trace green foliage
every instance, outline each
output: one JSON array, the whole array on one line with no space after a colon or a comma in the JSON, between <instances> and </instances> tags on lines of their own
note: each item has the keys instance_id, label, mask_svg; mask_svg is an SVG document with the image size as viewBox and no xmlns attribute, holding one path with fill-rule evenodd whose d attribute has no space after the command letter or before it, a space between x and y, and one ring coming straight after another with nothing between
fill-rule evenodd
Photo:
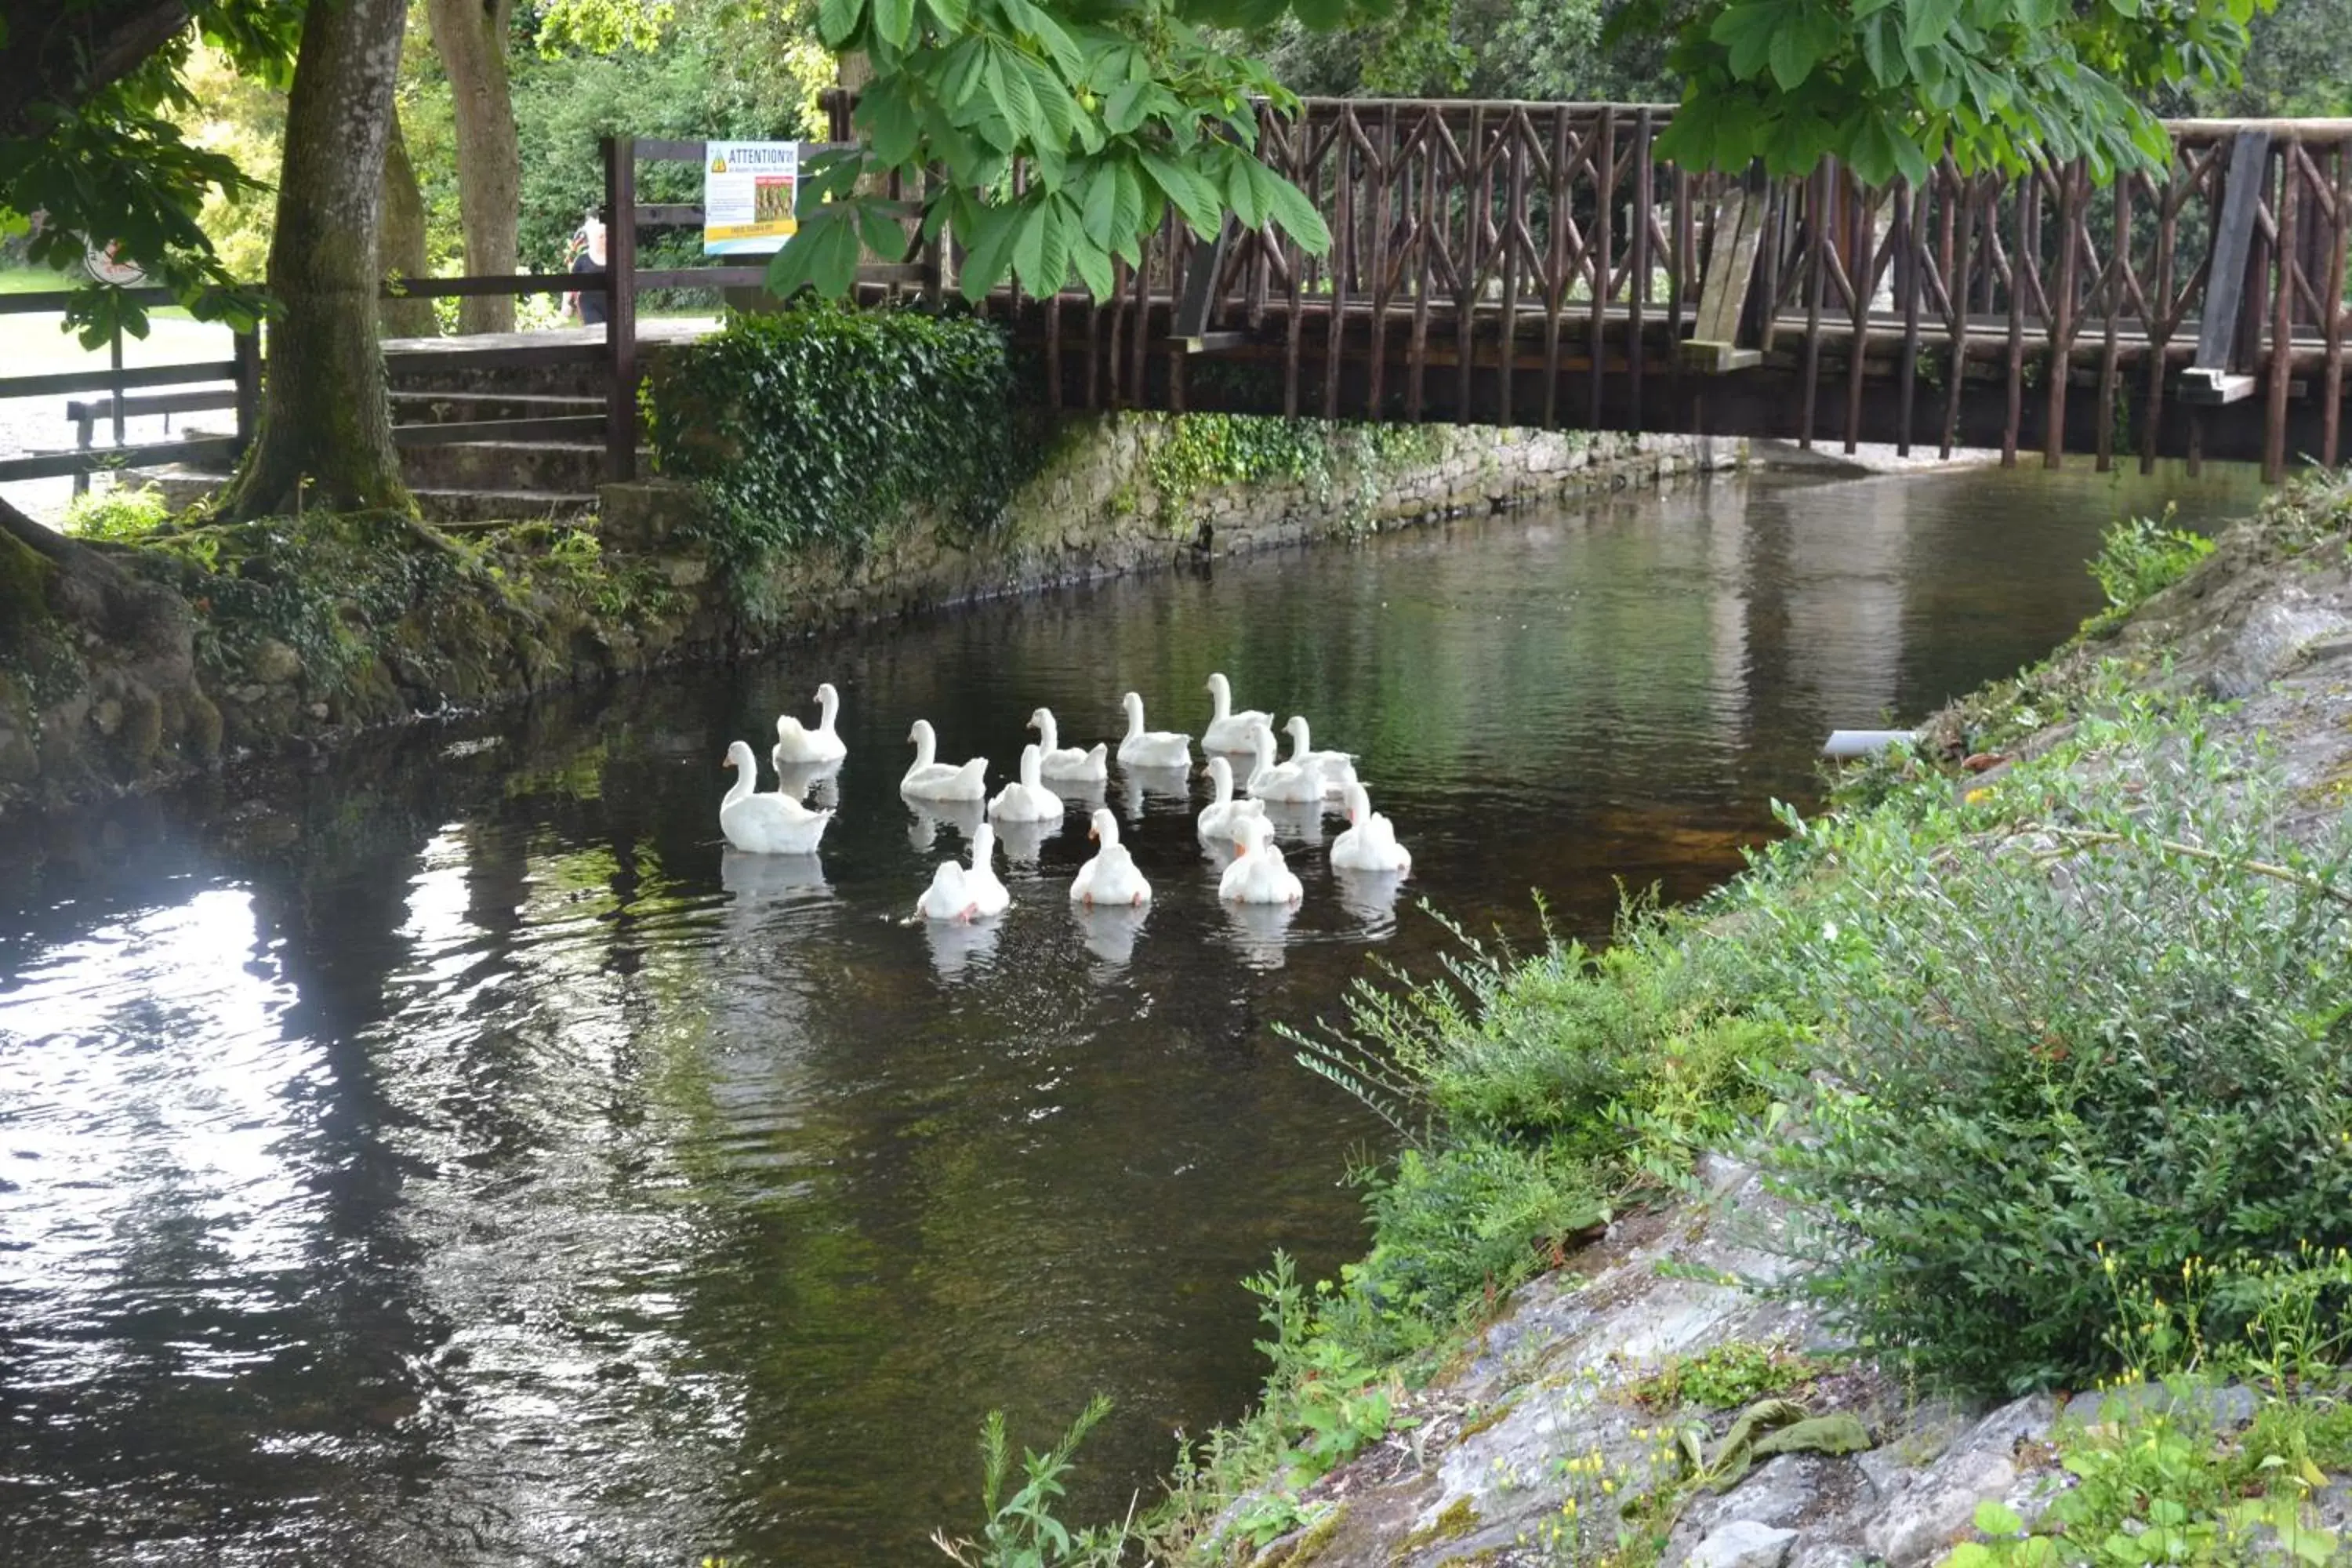
<instances>
[{"instance_id":1,"label":"green foliage","mask_svg":"<svg viewBox=\"0 0 2352 1568\"><path fill-rule=\"evenodd\" d=\"M172 118L195 107L185 72L199 41L217 48L240 70L280 82L290 70L303 9L299 0L198 0L186 7L192 26L173 32L125 73L106 79L89 75L97 50L84 38L36 51L37 86L16 113L29 133L0 138L0 216L41 213L45 219L26 243L31 263L79 277L87 245L110 244L198 316L248 328L262 310L258 293L237 284L199 225L206 196L249 191L254 182L231 156L194 144ZM146 310L119 290L92 285L79 289L66 315L87 346L103 344L118 328L137 338L146 335ZM111 49L122 6L91 4L78 7L89 30ZM28 29L49 21L37 9L13 22ZM0 33L13 21L0 11Z\"/></svg>"},{"instance_id":2,"label":"green foliage","mask_svg":"<svg viewBox=\"0 0 2352 1568\"><path fill-rule=\"evenodd\" d=\"M1073 1533L1054 1513L1055 1501L1063 1496L1076 1448L1112 1407L1108 1397L1097 1395L1077 1416L1057 1443L1044 1452L1024 1449L1022 1484L1008 1496L1004 1489L1011 1472L1010 1449L1003 1411L991 1411L983 1423L981 1444L983 1466L982 1535L977 1539L952 1539L936 1531L932 1541L947 1557L965 1568L1051 1568L1063 1563L1077 1568L1117 1568L1129 1533L1125 1527Z\"/></svg>"},{"instance_id":3,"label":"green foliage","mask_svg":"<svg viewBox=\"0 0 2352 1568\"><path fill-rule=\"evenodd\" d=\"M2086 1396L2096 1418L2062 1423L2057 1437L2060 1463L2073 1479L2030 1533L2017 1513L1996 1500L1979 1505L1975 1521L1985 1541L1963 1542L1943 1560L1942 1568L2145 1568L2156 1564L2218 1564L2272 1560L2321 1565L2335 1559L2340 1537L2317 1524L2309 1499L2329 1478L2311 1458L2310 1431L2340 1426L2340 1405L2275 1398L2264 1405L2242 1447L2215 1431L2202 1406L2211 1381L2184 1376L2158 1390L2144 1386L2128 1391L2147 1397Z\"/></svg>"},{"instance_id":4,"label":"green foliage","mask_svg":"<svg viewBox=\"0 0 2352 1568\"><path fill-rule=\"evenodd\" d=\"M1333 428L1320 421L1196 413L1171 419L1161 437L1151 445L1146 459L1146 474L1163 498L1179 501L1214 486L1274 480L1302 481L1329 478Z\"/></svg>"},{"instance_id":5,"label":"green foliage","mask_svg":"<svg viewBox=\"0 0 2352 1568\"><path fill-rule=\"evenodd\" d=\"M1898 174L1919 182L1947 149L1963 171L2022 170L2032 157L2084 158L2102 181L2121 167L2159 165L2170 156L2167 137L2147 103L2159 92L2216 89L2233 79L2261 0L2188 0L2166 6L2120 0L2070 5L2059 0L1639 0L1611 17L1612 40L1671 32L1675 40L1666 64L1684 82L1678 113L1659 141L1659 154L1688 166L1739 171L1759 157L1774 174L1804 174L1832 154L1866 183L1885 184Z\"/></svg>"},{"instance_id":6,"label":"green foliage","mask_svg":"<svg viewBox=\"0 0 2352 1568\"><path fill-rule=\"evenodd\" d=\"M895 260L908 246L898 219L870 192L882 173L906 174L908 190L929 188L920 229L930 239L950 223L965 251L959 267L962 289L974 300L1009 277L1034 296L1059 291L1074 275L1097 300L1111 293L1114 258L1136 265L1144 241L1172 209L1201 238L1212 237L1228 209L1250 228L1277 227L1318 254L1329 237L1311 202L1256 158L1258 100L1284 108L1296 101L1256 60L1217 46L1198 24L1270 26L1293 0L1144 0L1120 6L1056 0L820 0L817 30L828 48L866 54L875 72L856 108L857 149L811 168L801 195L801 230L774 258L769 286L787 297L806 284L835 297L847 290L863 247ZM1322 27L1386 11L1386 0L1294 0L1301 20ZM936 166L947 176L921 185L921 172ZM1026 169L1019 190L1011 178L1016 163Z\"/></svg>"},{"instance_id":7,"label":"green foliage","mask_svg":"<svg viewBox=\"0 0 2352 1568\"><path fill-rule=\"evenodd\" d=\"M2244 1266L2352 1239L2352 1030L2337 976L2352 916L2337 886L2352 846L2352 824L2305 849L2279 831L2283 789L2257 762L2148 705L2113 698L2115 712L2083 720L2073 740L1954 805L1948 785L1924 784L1906 808L1809 826L1816 865L1831 872L1801 904L1754 905L1781 942L1769 951L1782 987L1822 1022L1814 1063L1823 1088L1804 1137L1776 1144L1772 1163L1786 1191L1827 1218L1804 1289L1874 1350L1910 1355L1929 1371L1968 1386L1996 1388L2084 1382L2112 1366L2114 1337L2132 1286L2160 1289L2196 1258Z\"/></svg>"},{"instance_id":8,"label":"green foliage","mask_svg":"<svg viewBox=\"0 0 2352 1568\"><path fill-rule=\"evenodd\" d=\"M2108 607L2098 618L2099 624L2115 625L2145 600L2181 579L2215 549L2210 538L2168 526L2174 513L2169 506L2162 521L2137 518L2117 520L2103 531L2101 548L2089 568L2107 599Z\"/></svg>"},{"instance_id":9,"label":"green foliage","mask_svg":"<svg viewBox=\"0 0 2352 1568\"><path fill-rule=\"evenodd\" d=\"M1544 1268L1560 1263L1571 1240L1606 1222L1615 1204L1637 1191L1681 1184L1699 1152L1741 1137L1770 1106L1767 1085L1790 1054L1788 1026L1739 1009L1746 989L1727 943L1688 944L1681 923L1637 907L1628 910L1617 945L1602 955L1556 939L1525 960L1465 938L1443 981L1388 988L1360 981L1349 995L1348 1026L1286 1033L1304 1064L1357 1097L1411 1141L1391 1175L1370 1182L1374 1247L1321 1307L1329 1331L1376 1356L1409 1353Z\"/></svg>"},{"instance_id":10,"label":"green foliage","mask_svg":"<svg viewBox=\"0 0 2352 1568\"><path fill-rule=\"evenodd\" d=\"M737 568L755 565L768 552L820 543L861 548L909 503L932 507L970 530L992 528L1039 446L1022 430L1009 402L1007 362L1000 331L983 321L906 311L862 311L819 303L774 314L744 317L666 360L648 387L653 444L663 472L698 484L708 500L714 542Z\"/></svg>"},{"instance_id":11,"label":"green foliage","mask_svg":"<svg viewBox=\"0 0 2352 1568\"><path fill-rule=\"evenodd\" d=\"M1658 1371L1632 1387L1629 1397L1645 1408L1669 1414L1690 1405L1712 1410L1738 1410L1767 1397L1787 1394L1808 1384L1821 1371L1820 1363L1783 1342L1736 1340L1725 1342L1696 1356L1670 1356Z\"/></svg>"},{"instance_id":12,"label":"green foliage","mask_svg":"<svg viewBox=\"0 0 2352 1568\"><path fill-rule=\"evenodd\" d=\"M2166 106L2168 113L2193 113L2220 118L2337 117L2352 111L2352 29L2347 29L2340 0L2280 0L2275 11L2254 17L2241 79L2185 96L2189 102Z\"/></svg>"},{"instance_id":13,"label":"green foliage","mask_svg":"<svg viewBox=\"0 0 2352 1568\"><path fill-rule=\"evenodd\" d=\"M64 531L79 537L113 542L142 541L170 520L171 512L159 489L116 485L104 489L93 489L72 499L63 517Z\"/></svg>"},{"instance_id":14,"label":"green foliage","mask_svg":"<svg viewBox=\"0 0 2352 1568\"><path fill-rule=\"evenodd\" d=\"M1342 1268L1343 1289L1328 1297L1324 1310L1334 1331L1374 1356L1391 1357L1421 1348L1467 1309L1487 1306L1530 1277L1562 1261L1570 1241L1606 1224L1611 1212L1597 1167L1551 1145L1535 1147L1474 1138L1429 1151L1404 1150L1392 1174L1370 1184L1374 1244L1366 1260Z\"/></svg>"},{"instance_id":15,"label":"green foliage","mask_svg":"<svg viewBox=\"0 0 2352 1568\"><path fill-rule=\"evenodd\" d=\"M1651 36L1601 42L1605 7L1599 0L1451 0L1434 5L1415 0L1395 16L1370 25L1329 33L1309 29L1292 17L1248 40L1284 84L1305 96L1462 97L1551 101L1653 102L1674 96L1675 88L1663 74L1663 41Z\"/></svg>"},{"instance_id":16,"label":"green foliage","mask_svg":"<svg viewBox=\"0 0 2352 1568\"><path fill-rule=\"evenodd\" d=\"M554 268L585 212L604 200L599 138L614 133L677 138L791 139L818 132L810 100L820 79L831 82L832 59L800 32L787 7L689 2L659 17L638 16L635 31L602 53L572 43L572 33L542 34L545 54L520 53L513 61L512 91L522 159L520 251L529 264ZM640 167L640 199L648 202L699 202L703 172L697 164L670 163ZM698 231L646 233L640 264L649 267L700 265ZM579 5L543 11L543 27L564 16L584 26ZM452 215L455 211L454 163L440 174Z\"/></svg>"},{"instance_id":17,"label":"green foliage","mask_svg":"<svg viewBox=\"0 0 2352 1568\"><path fill-rule=\"evenodd\" d=\"M1308 1484L1388 1431L1392 1399L1382 1377L1358 1350L1324 1331L1310 1310L1290 1257L1277 1250L1270 1270L1243 1282L1260 1300L1259 1317L1275 1337L1255 1342L1270 1362L1265 1408L1279 1441L1293 1444L1287 1481L1294 1487Z\"/></svg>"},{"instance_id":18,"label":"green foliage","mask_svg":"<svg viewBox=\"0 0 2352 1568\"><path fill-rule=\"evenodd\" d=\"M1446 961L1447 980L1391 991L1360 981L1349 995L1349 1028L1289 1034L1304 1065L1341 1085L1409 1134L1423 1137L1433 1129L1496 1141L1547 1144L1613 1171L1615 1181L1672 1181L1696 1152L1729 1137L1769 1102L1765 1079L1786 1056L1786 1027L1769 1017L1747 1016L1732 945L1687 943L1682 921L1629 906L1615 946L1599 955L1572 942L1549 941L1542 952L1523 960L1463 937L1463 952Z\"/></svg>"}]
</instances>

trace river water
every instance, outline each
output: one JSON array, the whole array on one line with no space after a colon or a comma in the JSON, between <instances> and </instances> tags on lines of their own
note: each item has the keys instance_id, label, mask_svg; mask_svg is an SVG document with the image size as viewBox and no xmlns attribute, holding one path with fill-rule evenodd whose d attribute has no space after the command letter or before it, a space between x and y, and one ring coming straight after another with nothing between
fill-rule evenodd
<instances>
[{"instance_id":1,"label":"river water","mask_svg":"<svg viewBox=\"0 0 2352 1568\"><path fill-rule=\"evenodd\" d=\"M1243 1277L1281 1246L1327 1273L1364 1245L1349 1166L1381 1152L1378 1122L1293 1063L1270 1026L1330 1013L1371 952L1425 973L1445 939L1417 901L1527 937L1538 891L1567 931L1604 935L1621 886L1695 896L1769 831L1769 801L1811 795L1814 746L1830 727L1904 720L2046 650L2097 601L2082 564L2108 518L2177 498L2192 523L2242 512L2247 482L1981 472L1827 483L1743 482L1433 529L1013 601L494 719L367 742L311 773L119 806L0 839L0 1558L11 1563L452 1564L922 1562L929 1527L974 1523L977 1423L995 1405L1038 1446L1097 1390L1118 1406L1086 1453L1073 1517L1111 1514L1166 1470L1173 1437L1240 1413L1260 1376ZM896 793L910 720L931 718L951 759L982 751L1005 775L1033 706L1053 705L1069 739L1111 732L1119 692L1139 689L1155 724L1198 729L1215 668L1245 704L1310 715L1318 744L1346 747L1417 859L1402 892L1336 881L1315 844L1288 840L1307 895L1295 920L1228 915L1180 797L1109 786L1157 898L1140 922L1075 917L1064 888L1088 847L1081 814L1009 872L1013 910L975 939L896 924L961 831L911 812ZM715 833L725 742L766 736L824 678L845 695L838 816L814 864L733 856Z\"/></svg>"}]
</instances>

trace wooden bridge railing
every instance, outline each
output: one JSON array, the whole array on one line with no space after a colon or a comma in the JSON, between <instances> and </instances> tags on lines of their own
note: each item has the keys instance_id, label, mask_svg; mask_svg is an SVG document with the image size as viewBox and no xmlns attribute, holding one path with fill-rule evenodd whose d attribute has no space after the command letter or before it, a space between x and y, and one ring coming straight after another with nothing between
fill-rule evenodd
<instances>
[{"instance_id":1,"label":"wooden bridge railing","mask_svg":"<svg viewBox=\"0 0 2352 1568\"><path fill-rule=\"evenodd\" d=\"M992 303L1045 357L1047 395L1057 405L1181 406L1206 355L1280 381L1280 411L1338 417L1670 428L1749 371L1775 378L1775 418L1805 443L1822 437L1950 446L1995 432L2009 460L2031 434L2053 466L2071 445L2109 467L2118 450L2201 458L2206 410L2260 398L2265 469L2284 470L2291 425L2308 440L2298 451L2331 464L2339 457L2347 229L2352 231L2352 121L2177 121L2171 166L2095 189L2081 163L2042 163L2021 174L1962 177L1948 162L1923 183L1866 188L1833 164L1796 182L1692 174L1654 155L1672 110L1660 106L1324 99L1261 121L1261 155L1313 198L1334 236L1324 257L1234 221L1209 245L1170 220L1100 306L1074 292L1040 301L1002 291ZM846 99L835 96L835 138L848 134ZM1748 405L1717 395L1730 429Z\"/></svg>"}]
</instances>

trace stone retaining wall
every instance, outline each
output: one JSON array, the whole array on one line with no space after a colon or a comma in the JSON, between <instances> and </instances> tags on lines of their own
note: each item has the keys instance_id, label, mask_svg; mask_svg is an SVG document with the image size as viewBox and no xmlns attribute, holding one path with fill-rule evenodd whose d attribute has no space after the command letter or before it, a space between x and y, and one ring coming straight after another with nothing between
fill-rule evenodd
<instances>
[{"instance_id":1,"label":"stone retaining wall","mask_svg":"<svg viewBox=\"0 0 2352 1568\"><path fill-rule=\"evenodd\" d=\"M1386 455L1351 428L1336 428L1327 473L1306 479L1259 480L1172 496L1151 480L1153 447L1171 437L1169 416L1122 415L1073 421L1041 473L1020 490L1000 529L971 539L921 513L864 551L802 551L771 569L759 595L789 630L808 630L1225 555L1363 534L1459 515L1494 511L1587 491L1638 488L1741 464L1743 443L1693 437L1432 426L1420 433L1421 453ZM606 551L661 557L678 587L700 586L709 569L680 539L696 512L692 489L657 479L604 487L601 525Z\"/></svg>"}]
</instances>

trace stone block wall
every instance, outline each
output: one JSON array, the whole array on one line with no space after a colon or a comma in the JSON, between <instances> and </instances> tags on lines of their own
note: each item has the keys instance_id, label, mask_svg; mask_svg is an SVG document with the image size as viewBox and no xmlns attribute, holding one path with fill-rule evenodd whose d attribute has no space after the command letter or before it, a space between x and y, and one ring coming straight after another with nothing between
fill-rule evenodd
<instances>
[{"instance_id":1,"label":"stone block wall","mask_svg":"<svg viewBox=\"0 0 2352 1568\"><path fill-rule=\"evenodd\" d=\"M918 510L864 549L800 551L769 567L754 595L780 630L803 631L1235 553L1360 535L1449 517L1494 511L1587 491L1638 488L1739 465L1745 454L1740 443L1692 437L1431 426L1421 433L1409 456L1384 455L1348 427L1335 427L1326 471L1312 478L1215 486L1187 494L1165 494L1153 479L1152 449L1171 437L1171 419L1159 415L1113 415L1072 421L1043 470L1018 492L1001 526L971 538ZM606 550L662 558L674 583L699 584L707 574L690 542L696 498L687 487L656 479L604 488L601 522Z\"/></svg>"}]
</instances>

